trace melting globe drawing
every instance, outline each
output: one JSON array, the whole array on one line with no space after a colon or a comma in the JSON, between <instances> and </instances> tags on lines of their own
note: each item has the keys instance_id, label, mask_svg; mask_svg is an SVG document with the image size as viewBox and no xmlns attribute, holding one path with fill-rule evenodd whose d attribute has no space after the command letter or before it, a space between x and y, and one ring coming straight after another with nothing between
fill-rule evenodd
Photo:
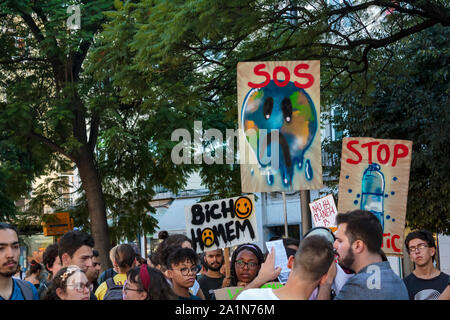
<instances>
[{"instance_id":1,"label":"melting globe drawing","mask_svg":"<svg viewBox=\"0 0 450 320\"><path fill-rule=\"evenodd\" d=\"M295 169L304 170L305 177L309 182L313 177L313 169L309 160L304 160L305 153L313 142L319 123L314 103L306 91L295 86L292 81L280 88L272 79L264 88L250 90L244 100L241 112L241 120L246 137L258 160L259 166L269 172L267 176L267 183L271 186L274 182L274 170L268 160L273 152L274 148L278 148L278 168L283 186L288 187L292 184ZM278 130L278 142L272 138L271 132Z\"/></svg>"}]
</instances>

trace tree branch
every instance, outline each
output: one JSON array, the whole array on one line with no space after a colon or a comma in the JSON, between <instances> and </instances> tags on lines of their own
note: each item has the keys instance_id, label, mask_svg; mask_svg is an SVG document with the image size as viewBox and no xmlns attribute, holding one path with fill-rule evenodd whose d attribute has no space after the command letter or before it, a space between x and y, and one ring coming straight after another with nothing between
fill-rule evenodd
<instances>
[{"instance_id":1,"label":"tree branch","mask_svg":"<svg viewBox=\"0 0 450 320\"><path fill-rule=\"evenodd\" d=\"M69 154L62 148L58 145L49 139L43 136L32 131L31 131L27 133L27 137L28 136L43 143L49 147L54 151L59 153L65 156L74 162L75 162L75 158Z\"/></svg>"},{"instance_id":2,"label":"tree branch","mask_svg":"<svg viewBox=\"0 0 450 320\"><path fill-rule=\"evenodd\" d=\"M37 41L41 44L45 39L42 32L36 24L32 17L28 14L22 11L21 10L20 15L30 29ZM57 54L53 53L51 56L47 56L53 68L53 72L58 85L58 81L62 81L64 76L63 70L63 65ZM56 39L52 38L52 45L54 49L59 48Z\"/></svg>"},{"instance_id":3,"label":"tree branch","mask_svg":"<svg viewBox=\"0 0 450 320\"><path fill-rule=\"evenodd\" d=\"M44 41L45 39L41 31L31 16L23 12L21 12L21 16L32 32L35 38L40 42Z\"/></svg>"}]
</instances>

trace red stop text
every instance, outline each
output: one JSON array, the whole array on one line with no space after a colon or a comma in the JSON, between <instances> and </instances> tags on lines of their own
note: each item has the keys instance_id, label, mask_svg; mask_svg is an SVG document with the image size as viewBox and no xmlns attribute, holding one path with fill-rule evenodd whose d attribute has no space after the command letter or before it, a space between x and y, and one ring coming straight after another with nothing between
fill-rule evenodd
<instances>
[{"instance_id":1,"label":"red stop text","mask_svg":"<svg viewBox=\"0 0 450 320\"><path fill-rule=\"evenodd\" d=\"M398 159L407 157L409 153L408 147L404 144L399 143L395 144L393 148L386 144L383 144L377 141L368 142L360 145L358 140L349 140L345 146L347 149L355 155L355 158L349 158L345 161L350 164L358 164L363 160L362 152L367 152L368 163L372 164L373 160L376 158L379 164L385 165L392 161L391 165L394 167L398 164Z\"/></svg>"},{"instance_id":2,"label":"red stop text","mask_svg":"<svg viewBox=\"0 0 450 320\"><path fill-rule=\"evenodd\" d=\"M305 79L308 81L305 83L301 83L297 81L294 81L294 85L299 88L306 89L310 87L314 84L314 78L312 74L308 73L300 72L302 70L309 70L309 65L304 63L300 63L295 67L293 72L296 77ZM276 66L273 70L272 74L272 78L277 86L282 87L286 86L290 82L291 76L291 72L287 67L283 66ZM258 83L248 82L248 86L252 88L262 88L268 85L271 79L271 74L265 70L266 64L262 63L255 66L253 70L254 74L258 76L264 77L265 79L262 83ZM281 73L284 74L284 80L279 80L277 75Z\"/></svg>"}]
</instances>

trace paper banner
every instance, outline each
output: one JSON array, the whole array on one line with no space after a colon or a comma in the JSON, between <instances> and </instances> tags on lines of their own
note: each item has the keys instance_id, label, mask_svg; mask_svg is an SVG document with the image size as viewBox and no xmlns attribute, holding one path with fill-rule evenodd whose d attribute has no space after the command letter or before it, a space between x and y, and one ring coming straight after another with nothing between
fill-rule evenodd
<instances>
[{"instance_id":1,"label":"paper banner","mask_svg":"<svg viewBox=\"0 0 450 320\"><path fill-rule=\"evenodd\" d=\"M315 227L326 227L335 230L336 224L335 219L337 214L337 210L333 196L330 194L314 201L309 204L312 220Z\"/></svg>"}]
</instances>

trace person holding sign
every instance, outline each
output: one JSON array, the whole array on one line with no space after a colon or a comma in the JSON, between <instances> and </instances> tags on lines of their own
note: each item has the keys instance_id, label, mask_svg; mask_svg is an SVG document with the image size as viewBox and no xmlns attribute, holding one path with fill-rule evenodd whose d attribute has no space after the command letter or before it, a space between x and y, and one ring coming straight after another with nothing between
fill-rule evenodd
<instances>
[{"instance_id":1,"label":"person holding sign","mask_svg":"<svg viewBox=\"0 0 450 320\"><path fill-rule=\"evenodd\" d=\"M273 290L272 288L250 289L243 291L237 298L237 300L308 300L314 290L318 285L326 280L331 269L336 266L333 262L334 258L333 248L330 242L321 236L313 235L301 241L300 247L295 256L290 256L288 262L288 267L292 270L286 283L283 287ZM274 255L273 249L268 257L267 262L272 261L273 264L273 259L268 259Z\"/></svg>"}]
</instances>

